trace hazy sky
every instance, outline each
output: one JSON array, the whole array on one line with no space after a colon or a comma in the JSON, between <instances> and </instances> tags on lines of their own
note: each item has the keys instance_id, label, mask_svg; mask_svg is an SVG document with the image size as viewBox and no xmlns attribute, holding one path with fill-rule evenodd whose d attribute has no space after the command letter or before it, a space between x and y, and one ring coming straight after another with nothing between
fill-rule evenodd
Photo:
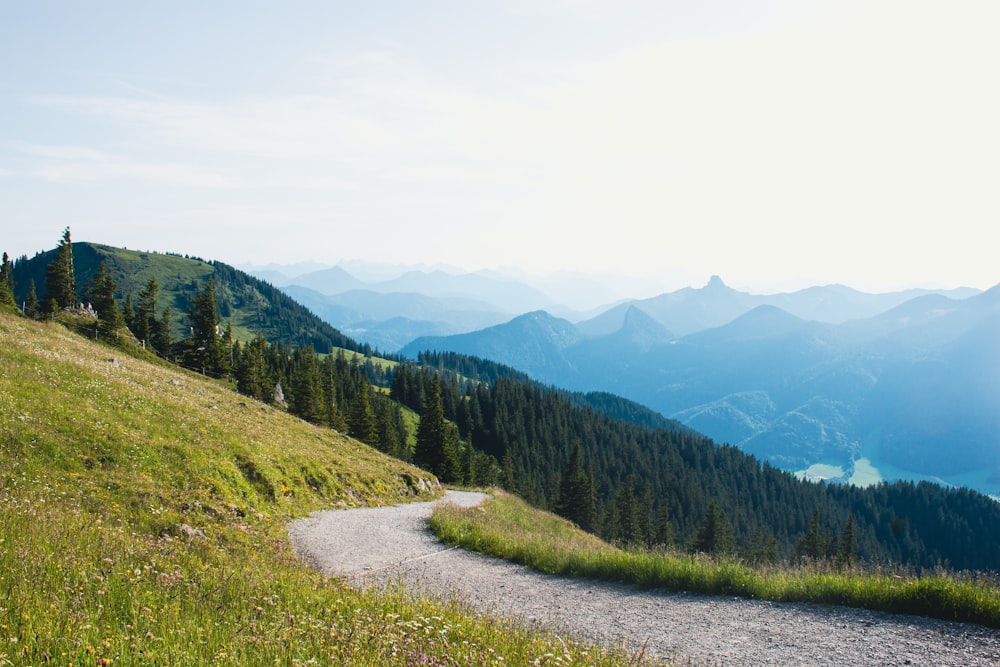
<instances>
[{"instance_id":1,"label":"hazy sky","mask_svg":"<svg viewBox=\"0 0 1000 667\"><path fill-rule=\"evenodd\" d=\"M0 248L15 257L54 247L67 224L76 240L192 254L233 264L360 259L479 268L518 267L537 273L576 269L659 276L667 286L701 285L714 273L736 286L760 292L836 282L876 290L908 286L992 286L1000 281L996 235L1000 209L1000 1L881 1L598 0L221 2L32 2L0 2Z\"/></svg>"}]
</instances>

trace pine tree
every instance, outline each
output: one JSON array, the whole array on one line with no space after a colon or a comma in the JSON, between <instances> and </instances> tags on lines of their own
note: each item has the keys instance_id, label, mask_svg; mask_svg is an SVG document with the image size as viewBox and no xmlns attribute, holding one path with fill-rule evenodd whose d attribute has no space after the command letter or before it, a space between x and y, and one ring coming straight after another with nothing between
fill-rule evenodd
<instances>
[{"instance_id":1,"label":"pine tree","mask_svg":"<svg viewBox=\"0 0 1000 667\"><path fill-rule=\"evenodd\" d=\"M596 501L593 480L583 465L581 444L577 442L573 448L561 479L558 497L555 507L555 512L578 526L584 531L593 531L596 526Z\"/></svg>"},{"instance_id":2,"label":"pine tree","mask_svg":"<svg viewBox=\"0 0 1000 667\"><path fill-rule=\"evenodd\" d=\"M231 376L233 372L234 337L231 322L227 322L226 327L219 342L220 348L218 373L224 376Z\"/></svg>"},{"instance_id":3,"label":"pine tree","mask_svg":"<svg viewBox=\"0 0 1000 667\"><path fill-rule=\"evenodd\" d=\"M818 510L814 510L807 531L796 545L795 551L797 559L818 560L825 556L825 550L819 524L819 514Z\"/></svg>"},{"instance_id":4,"label":"pine tree","mask_svg":"<svg viewBox=\"0 0 1000 667\"><path fill-rule=\"evenodd\" d=\"M134 334L135 313L132 300L132 295L130 292L126 297L125 301L121 309L121 313L126 327L128 327ZM137 337L138 340L143 341L147 339Z\"/></svg>"},{"instance_id":5,"label":"pine tree","mask_svg":"<svg viewBox=\"0 0 1000 667\"><path fill-rule=\"evenodd\" d=\"M287 389L289 409L291 413L305 420L318 423L322 421L323 413L323 402L322 389L318 365L314 349L310 346L296 349L292 357L292 365Z\"/></svg>"},{"instance_id":6,"label":"pine tree","mask_svg":"<svg viewBox=\"0 0 1000 667\"><path fill-rule=\"evenodd\" d=\"M413 463L439 477L445 473L446 458L446 432L440 385L436 373L425 396L423 409L418 426L416 443L413 459Z\"/></svg>"},{"instance_id":7,"label":"pine tree","mask_svg":"<svg viewBox=\"0 0 1000 667\"><path fill-rule=\"evenodd\" d=\"M470 453L466 444L461 441L457 426L453 423L445 421L444 463L443 468L439 476L442 482L464 484L467 480Z\"/></svg>"},{"instance_id":8,"label":"pine tree","mask_svg":"<svg viewBox=\"0 0 1000 667\"><path fill-rule=\"evenodd\" d=\"M25 298L24 309L24 313L27 317L36 318L39 316L39 304L36 292L35 284L34 280L30 280L27 293Z\"/></svg>"},{"instance_id":9,"label":"pine tree","mask_svg":"<svg viewBox=\"0 0 1000 667\"><path fill-rule=\"evenodd\" d=\"M670 506L668 502L664 500L660 504L657 520L655 524L655 536L654 545L661 547L668 547L673 545L675 540L675 535L671 519Z\"/></svg>"},{"instance_id":10,"label":"pine tree","mask_svg":"<svg viewBox=\"0 0 1000 667\"><path fill-rule=\"evenodd\" d=\"M704 518L689 546L690 551L712 554L724 554L733 552L735 545L735 540L732 527L724 512L716 500L712 500L709 505Z\"/></svg>"},{"instance_id":11,"label":"pine tree","mask_svg":"<svg viewBox=\"0 0 1000 667\"><path fill-rule=\"evenodd\" d=\"M351 409L348 419L348 434L353 437L372 446L379 447L379 434L374 412L372 406L370 389L365 388L358 392Z\"/></svg>"},{"instance_id":12,"label":"pine tree","mask_svg":"<svg viewBox=\"0 0 1000 667\"><path fill-rule=\"evenodd\" d=\"M116 340L120 329L123 324L123 319L114 298L115 286L113 275L108 271L104 262L102 261L94 278L93 291L93 306L98 315L98 329L104 338L110 340Z\"/></svg>"},{"instance_id":13,"label":"pine tree","mask_svg":"<svg viewBox=\"0 0 1000 667\"><path fill-rule=\"evenodd\" d=\"M188 350L187 361L197 370L217 376L222 372L222 351L217 329L219 321L214 289L214 281L210 278L203 291L198 293L193 300L188 314L191 324L192 335L188 342Z\"/></svg>"},{"instance_id":14,"label":"pine tree","mask_svg":"<svg viewBox=\"0 0 1000 667\"><path fill-rule=\"evenodd\" d=\"M273 398L274 381L271 377L267 367L266 354L267 343L262 334L258 333L247 345L239 348L235 372L238 390L243 394L264 402L270 402Z\"/></svg>"},{"instance_id":15,"label":"pine tree","mask_svg":"<svg viewBox=\"0 0 1000 667\"><path fill-rule=\"evenodd\" d=\"M77 293L75 276L73 264L72 245L69 227L66 227L53 259L47 267L46 276L46 283L47 307L50 312L56 312L61 309L72 306L76 303Z\"/></svg>"},{"instance_id":16,"label":"pine tree","mask_svg":"<svg viewBox=\"0 0 1000 667\"><path fill-rule=\"evenodd\" d=\"M744 545L743 554L747 561L754 564L776 563L779 558L779 546L775 537L765 528L761 527L756 530L748 542Z\"/></svg>"},{"instance_id":17,"label":"pine tree","mask_svg":"<svg viewBox=\"0 0 1000 667\"><path fill-rule=\"evenodd\" d=\"M611 501L611 507L606 520L605 534L612 539L618 540L627 545L638 545L644 543L646 538L642 531L642 527L639 498L635 495L635 478L630 474L618 488Z\"/></svg>"},{"instance_id":18,"label":"pine tree","mask_svg":"<svg viewBox=\"0 0 1000 667\"><path fill-rule=\"evenodd\" d=\"M156 327L156 314L159 286L155 276L150 278L146 285L139 294L134 310L133 322L131 328L134 335L140 340L151 343L153 339L153 334Z\"/></svg>"},{"instance_id":19,"label":"pine tree","mask_svg":"<svg viewBox=\"0 0 1000 667\"><path fill-rule=\"evenodd\" d=\"M151 335L153 347L156 352L165 357L170 354L173 347L173 338L171 330L171 322L172 312L170 307L165 308L161 319L157 321Z\"/></svg>"},{"instance_id":20,"label":"pine tree","mask_svg":"<svg viewBox=\"0 0 1000 667\"><path fill-rule=\"evenodd\" d=\"M838 559L841 564L850 567L853 563L855 557L856 543L853 515L849 515L845 524L841 532L838 547Z\"/></svg>"},{"instance_id":21,"label":"pine tree","mask_svg":"<svg viewBox=\"0 0 1000 667\"><path fill-rule=\"evenodd\" d=\"M517 492L515 463L511 449L507 448L503 452L500 475L502 488L513 493Z\"/></svg>"},{"instance_id":22,"label":"pine tree","mask_svg":"<svg viewBox=\"0 0 1000 667\"><path fill-rule=\"evenodd\" d=\"M13 268L6 251L2 256L2 264L0 264L0 304L15 305L13 274Z\"/></svg>"},{"instance_id":23,"label":"pine tree","mask_svg":"<svg viewBox=\"0 0 1000 667\"><path fill-rule=\"evenodd\" d=\"M406 460L409 454L406 445L407 434L401 411L396 403L374 393L372 406L378 431L377 441L379 450L401 459Z\"/></svg>"}]
</instances>

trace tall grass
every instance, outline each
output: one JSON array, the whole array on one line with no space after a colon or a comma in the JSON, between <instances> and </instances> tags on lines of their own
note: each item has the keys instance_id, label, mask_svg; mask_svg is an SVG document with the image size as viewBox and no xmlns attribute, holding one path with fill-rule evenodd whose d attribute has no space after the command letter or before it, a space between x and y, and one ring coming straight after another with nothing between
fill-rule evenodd
<instances>
[{"instance_id":1,"label":"tall grass","mask_svg":"<svg viewBox=\"0 0 1000 667\"><path fill-rule=\"evenodd\" d=\"M430 525L443 542L511 560L550 574L629 583L643 587L715 595L733 595L783 602L809 602L848 606L982 624L1000 629L1000 588L992 577L971 577L943 572L921 577L857 568L839 570L825 565L794 567L752 567L737 560L720 560L672 551L636 551L619 549L605 543L553 515L532 508L518 498L496 490L493 498L477 508L462 509L448 504L435 509Z\"/></svg>"},{"instance_id":2,"label":"tall grass","mask_svg":"<svg viewBox=\"0 0 1000 667\"><path fill-rule=\"evenodd\" d=\"M461 609L416 599L404 591L360 593L309 570L293 554L285 532L288 521L326 507L387 504L436 496L440 490L430 476L347 438L247 400L220 385L83 340L56 324L31 322L0 311L0 665L385 665L628 664L625 656L569 643Z\"/></svg>"}]
</instances>

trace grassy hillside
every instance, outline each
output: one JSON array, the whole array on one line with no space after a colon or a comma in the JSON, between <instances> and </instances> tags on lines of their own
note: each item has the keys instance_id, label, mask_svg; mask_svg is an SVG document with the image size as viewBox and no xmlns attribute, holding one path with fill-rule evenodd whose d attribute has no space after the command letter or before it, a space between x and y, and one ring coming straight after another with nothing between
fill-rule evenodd
<instances>
[{"instance_id":1,"label":"grassy hillside","mask_svg":"<svg viewBox=\"0 0 1000 667\"><path fill-rule=\"evenodd\" d=\"M338 347L357 351L365 348L335 329L273 286L225 264L171 254L136 251L88 242L77 242L72 245L77 288L82 297L89 292L89 287L102 261L113 275L116 285L116 297L121 307L129 294L136 300L151 278L156 278L160 290L156 315L161 316L166 308L171 308L172 331L175 342L188 336L187 311L196 294L203 290L207 281L213 279L220 314L224 325L231 325L235 338L246 341L261 332L271 343L278 343L290 348L313 345L318 352L329 353ZM33 280L40 300L44 301L46 268L54 256L55 249L14 262L15 296L19 303L24 299L29 285Z\"/></svg>"},{"instance_id":2,"label":"grassy hillside","mask_svg":"<svg viewBox=\"0 0 1000 667\"><path fill-rule=\"evenodd\" d=\"M321 508L392 503L437 495L440 489L429 475L329 430L317 428L191 374L141 360L75 336L57 324L34 322L0 311L0 665L265 664L527 664L546 653L565 654L568 664L625 664L623 660L517 630L501 623L397 595L361 594L306 570L290 551L285 526L290 519Z\"/></svg>"}]
</instances>

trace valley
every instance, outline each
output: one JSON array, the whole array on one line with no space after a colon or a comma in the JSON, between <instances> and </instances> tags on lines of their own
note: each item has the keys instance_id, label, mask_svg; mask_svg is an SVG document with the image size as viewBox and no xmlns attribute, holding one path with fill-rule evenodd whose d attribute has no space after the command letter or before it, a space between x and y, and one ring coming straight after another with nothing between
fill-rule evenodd
<instances>
[{"instance_id":1,"label":"valley","mask_svg":"<svg viewBox=\"0 0 1000 667\"><path fill-rule=\"evenodd\" d=\"M317 312L335 326L347 327L361 339L412 358L424 350L449 351L486 358L517 369L540 382L582 392L607 391L634 400L713 438L736 446L780 468L806 476L867 485L889 480L926 480L1000 495L1000 321L997 290L914 290L870 295L835 284L768 296L739 292L715 277L706 285L579 311L559 306L539 288L490 275L488 289L464 275L436 272L431 282L412 271L376 289L414 289L390 294L396 304L425 305L416 317L379 321L378 312L368 312L364 325L320 306ZM318 272L298 278L315 288L314 297L328 302L345 297L334 282L324 288ZM462 318L426 305L466 299ZM833 469L809 471L815 465L832 465ZM473 293L481 299L470 309ZM547 310L531 310L545 302Z\"/></svg>"}]
</instances>

